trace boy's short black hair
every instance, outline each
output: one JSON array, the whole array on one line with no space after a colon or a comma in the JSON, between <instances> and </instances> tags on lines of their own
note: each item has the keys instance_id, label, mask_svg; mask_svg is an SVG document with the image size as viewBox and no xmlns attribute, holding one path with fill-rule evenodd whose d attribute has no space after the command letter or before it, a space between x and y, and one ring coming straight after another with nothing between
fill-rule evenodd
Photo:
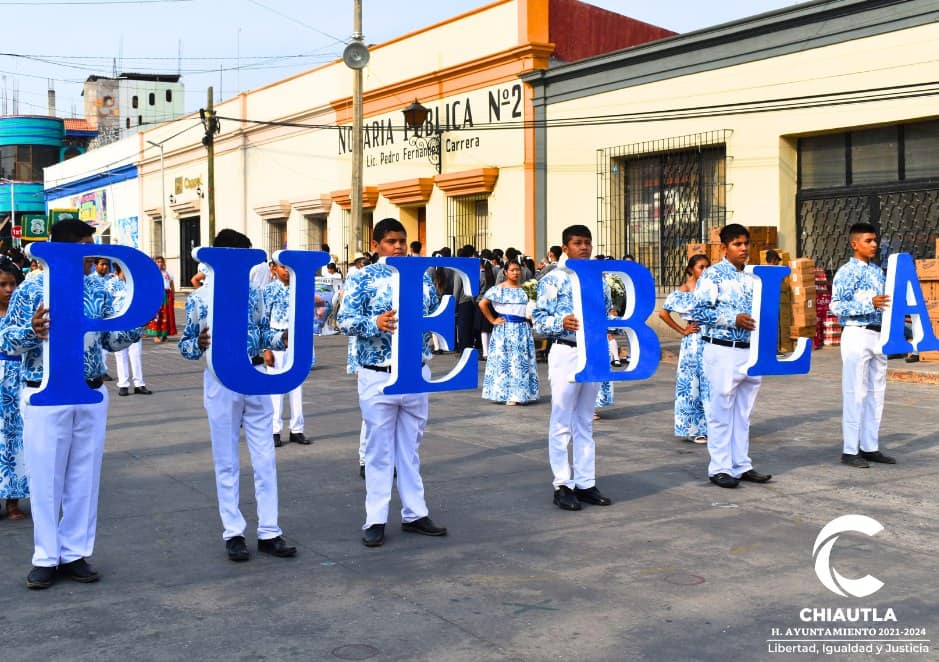
<instances>
[{"instance_id":1,"label":"boy's short black hair","mask_svg":"<svg viewBox=\"0 0 939 662\"><path fill-rule=\"evenodd\" d=\"M720 232L720 241L725 246L738 237L744 236L748 239L750 238L750 234L747 228L740 224L733 223L723 227Z\"/></svg>"},{"instance_id":2,"label":"boy's short black hair","mask_svg":"<svg viewBox=\"0 0 939 662\"><path fill-rule=\"evenodd\" d=\"M244 234L229 228L225 228L218 232L212 244L215 247L242 248L251 248L251 243L249 238Z\"/></svg>"},{"instance_id":3,"label":"boy's short black hair","mask_svg":"<svg viewBox=\"0 0 939 662\"><path fill-rule=\"evenodd\" d=\"M395 232L400 232L406 234L406 230L402 223L396 219L388 217L390 218L385 218L376 223L373 229L372 238L374 242L381 242L388 233Z\"/></svg>"},{"instance_id":4,"label":"boy's short black hair","mask_svg":"<svg viewBox=\"0 0 939 662\"><path fill-rule=\"evenodd\" d=\"M78 219L71 218L59 221L51 227L50 236L50 241L68 243L77 243L84 238L93 235L95 231L93 227Z\"/></svg>"},{"instance_id":5,"label":"boy's short black hair","mask_svg":"<svg viewBox=\"0 0 939 662\"><path fill-rule=\"evenodd\" d=\"M859 234L868 234L868 233L877 235L877 229L873 224L866 222L859 222L854 224L850 227L849 234L852 239Z\"/></svg>"},{"instance_id":6,"label":"boy's short black hair","mask_svg":"<svg viewBox=\"0 0 939 662\"><path fill-rule=\"evenodd\" d=\"M419 241L415 240L415 241L410 242L410 247L411 251L415 253L419 253L421 251L422 247L422 243Z\"/></svg>"},{"instance_id":7,"label":"boy's short black hair","mask_svg":"<svg viewBox=\"0 0 939 662\"><path fill-rule=\"evenodd\" d=\"M573 237L580 237L587 238L592 240L592 234L590 230L587 226L578 224L569 226L562 231L562 244L566 246Z\"/></svg>"},{"instance_id":8,"label":"boy's short black hair","mask_svg":"<svg viewBox=\"0 0 939 662\"><path fill-rule=\"evenodd\" d=\"M556 245L552 245L549 249L549 253L553 256L556 261L562 256L562 250L561 246Z\"/></svg>"}]
</instances>

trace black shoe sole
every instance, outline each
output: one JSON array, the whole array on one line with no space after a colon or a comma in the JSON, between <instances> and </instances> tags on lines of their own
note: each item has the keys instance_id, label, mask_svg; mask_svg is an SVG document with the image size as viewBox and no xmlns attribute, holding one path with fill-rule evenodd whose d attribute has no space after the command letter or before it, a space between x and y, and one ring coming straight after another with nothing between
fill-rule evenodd
<instances>
[{"instance_id":1,"label":"black shoe sole","mask_svg":"<svg viewBox=\"0 0 939 662\"><path fill-rule=\"evenodd\" d=\"M759 479L749 478L742 476L740 477L739 481L744 482L749 482L759 484L764 484L770 482L772 478L771 474L764 479Z\"/></svg>"},{"instance_id":2,"label":"black shoe sole","mask_svg":"<svg viewBox=\"0 0 939 662\"><path fill-rule=\"evenodd\" d=\"M63 577L76 582L81 583L93 583L100 580L100 576L98 575L91 577L80 577L72 575L64 574L63 573Z\"/></svg>"},{"instance_id":3,"label":"black shoe sole","mask_svg":"<svg viewBox=\"0 0 939 662\"><path fill-rule=\"evenodd\" d=\"M371 548L378 547L382 546L385 543L383 538L379 540L375 541L370 541L362 537L362 542L364 546Z\"/></svg>"},{"instance_id":4,"label":"black shoe sole","mask_svg":"<svg viewBox=\"0 0 939 662\"><path fill-rule=\"evenodd\" d=\"M729 489L737 488L739 486L739 482L729 483L723 483L712 480L710 482L715 485L722 488Z\"/></svg>"},{"instance_id":5,"label":"black shoe sole","mask_svg":"<svg viewBox=\"0 0 939 662\"><path fill-rule=\"evenodd\" d=\"M289 558L297 556L297 549L295 548L290 551L284 552L279 552L272 550L267 550L259 548L257 553L262 553L270 555L275 557L282 558Z\"/></svg>"},{"instance_id":6,"label":"black shoe sole","mask_svg":"<svg viewBox=\"0 0 939 662\"><path fill-rule=\"evenodd\" d=\"M402 532L413 533L427 536L436 537L447 536L447 531L445 528L439 531L429 531L417 528L410 527L406 528L404 524L402 524Z\"/></svg>"},{"instance_id":7,"label":"black shoe sole","mask_svg":"<svg viewBox=\"0 0 939 662\"><path fill-rule=\"evenodd\" d=\"M33 590L40 590L49 588L53 585L54 581L44 582L31 582L27 579L26 584L27 588Z\"/></svg>"},{"instance_id":8,"label":"black shoe sole","mask_svg":"<svg viewBox=\"0 0 939 662\"><path fill-rule=\"evenodd\" d=\"M229 560L237 563L246 562L250 560L250 555L240 556L236 556L229 553L228 558Z\"/></svg>"}]
</instances>

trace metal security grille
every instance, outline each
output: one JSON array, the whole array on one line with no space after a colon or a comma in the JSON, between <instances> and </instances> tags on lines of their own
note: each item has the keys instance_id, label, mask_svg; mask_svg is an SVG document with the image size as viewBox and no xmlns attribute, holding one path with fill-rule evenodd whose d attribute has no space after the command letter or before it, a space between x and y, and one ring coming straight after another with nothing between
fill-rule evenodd
<instances>
[{"instance_id":1,"label":"metal security grille","mask_svg":"<svg viewBox=\"0 0 939 662\"><path fill-rule=\"evenodd\" d=\"M304 231L301 236L301 250L319 250L324 241L326 229L326 214L304 215Z\"/></svg>"},{"instance_id":2,"label":"metal security grille","mask_svg":"<svg viewBox=\"0 0 939 662\"><path fill-rule=\"evenodd\" d=\"M880 247L881 263L891 253L908 252L918 259L935 258L935 240L939 233L939 185L912 187L902 190L895 184L889 188L858 190L800 193L797 198L798 254L814 258L817 264L832 273L852 255L847 235L850 226L858 222L870 222L880 230Z\"/></svg>"},{"instance_id":3,"label":"metal security grille","mask_svg":"<svg viewBox=\"0 0 939 662\"><path fill-rule=\"evenodd\" d=\"M457 196L448 198L447 219L447 236L450 247L453 252L465 245L471 244L478 249L487 248L489 239L488 226L489 211L488 206L488 194L476 194L465 196Z\"/></svg>"},{"instance_id":4,"label":"metal security grille","mask_svg":"<svg viewBox=\"0 0 939 662\"><path fill-rule=\"evenodd\" d=\"M726 201L726 143L731 131L710 132L598 150L598 222L597 253L620 258L629 253L652 272L660 290L668 290L684 282L687 243L707 241L710 228L724 226L727 220Z\"/></svg>"},{"instance_id":5,"label":"metal security grille","mask_svg":"<svg viewBox=\"0 0 939 662\"><path fill-rule=\"evenodd\" d=\"M274 252L285 248L287 240L287 220L282 220L268 221L266 251L270 260Z\"/></svg>"}]
</instances>

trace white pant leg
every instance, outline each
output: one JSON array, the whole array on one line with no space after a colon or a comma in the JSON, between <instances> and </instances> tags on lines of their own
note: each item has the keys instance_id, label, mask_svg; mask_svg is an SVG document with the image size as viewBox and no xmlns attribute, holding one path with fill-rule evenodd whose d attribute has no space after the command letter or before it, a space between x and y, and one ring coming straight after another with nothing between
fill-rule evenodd
<instances>
[{"instance_id":1,"label":"white pant leg","mask_svg":"<svg viewBox=\"0 0 939 662\"><path fill-rule=\"evenodd\" d=\"M290 408L290 414L289 431L293 433L302 433L304 429L304 424L302 396L302 384L288 393ZM273 420L272 431L275 435L280 434L283 426L283 394L272 394L270 397L273 409L272 416ZM271 374L284 372L286 351L272 351L274 358L274 366L267 366L267 372Z\"/></svg>"},{"instance_id":2,"label":"white pant leg","mask_svg":"<svg viewBox=\"0 0 939 662\"><path fill-rule=\"evenodd\" d=\"M587 489L594 486L596 482L595 465L595 442L593 436L593 418L596 400L601 384L597 382L585 382L579 384L572 420L572 441L573 475L574 488Z\"/></svg>"},{"instance_id":3,"label":"white pant leg","mask_svg":"<svg viewBox=\"0 0 939 662\"><path fill-rule=\"evenodd\" d=\"M259 540L271 539L279 536L283 533L278 524L278 490L275 452L271 433L271 401L266 395L244 396L244 411L243 426L246 440L252 463L258 521L257 536Z\"/></svg>"},{"instance_id":4,"label":"white pant leg","mask_svg":"<svg viewBox=\"0 0 939 662\"><path fill-rule=\"evenodd\" d=\"M366 433L366 424L364 420L363 421L360 428L359 460L360 466L364 466L365 464Z\"/></svg>"},{"instance_id":5,"label":"white pant leg","mask_svg":"<svg viewBox=\"0 0 939 662\"><path fill-rule=\"evenodd\" d=\"M107 359L109 352L102 348L101 351L102 362L105 368L105 369L107 373Z\"/></svg>"},{"instance_id":6,"label":"white pant leg","mask_svg":"<svg viewBox=\"0 0 939 662\"><path fill-rule=\"evenodd\" d=\"M24 456L30 488L31 512L34 531L34 552L32 558L32 566L54 567L59 564L58 526L67 461L73 434L72 420L73 412L71 406L33 406L28 404L28 397L39 389L24 386L21 395L21 408L23 424Z\"/></svg>"},{"instance_id":7,"label":"white pant leg","mask_svg":"<svg viewBox=\"0 0 939 662\"><path fill-rule=\"evenodd\" d=\"M865 403L869 395L869 363L872 358L867 337L878 338L878 333L860 327L848 325L842 331L840 350L843 364L842 375L843 412L842 417L843 443L843 453L853 455L858 453L860 443Z\"/></svg>"},{"instance_id":8,"label":"white pant leg","mask_svg":"<svg viewBox=\"0 0 939 662\"><path fill-rule=\"evenodd\" d=\"M883 354L879 341L879 333L865 330L867 365L866 384L868 393L864 399L863 411L861 417L860 442L860 449L866 452L873 452L879 450L879 431L883 411L886 385L887 363L887 357Z\"/></svg>"},{"instance_id":9,"label":"white pant leg","mask_svg":"<svg viewBox=\"0 0 939 662\"><path fill-rule=\"evenodd\" d=\"M395 466L397 470L397 487L402 506L401 514L403 522L410 522L427 516L429 513L424 494L424 487L420 472L419 448L429 415L429 398L427 393L409 394L400 396L400 402L395 431ZM430 379L429 367L424 366L424 379Z\"/></svg>"},{"instance_id":10,"label":"white pant leg","mask_svg":"<svg viewBox=\"0 0 939 662\"><path fill-rule=\"evenodd\" d=\"M143 374L142 359L142 349L143 343L141 339L128 347L126 351L129 358L131 371L133 378L134 387L142 387L146 386Z\"/></svg>"},{"instance_id":11,"label":"white pant leg","mask_svg":"<svg viewBox=\"0 0 939 662\"><path fill-rule=\"evenodd\" d=\"M705 403L705 412L707 420L708 438L707 444L710 456L708 475L713 476L720 473L733 474L733 458L731 447L733 436L733 412L735 396L733 373L735 365L731 355L735 350L708 343L704 347L702 357L704 372L708 380L710 397Z\"/></svg>"},{"instance_id":12,"label":"white pant leg","mask_svg":"<svg viewBox=\"0 0 939 662\"><path fill-rule=\"evenodd\" d=\"M388 374L368 370L363 368L358 371L358 383L359 401L364 424L365 439L366 519L363 530L374 524L386 524L393 484L395 460L395 441L398 411L397 396L383 396L379 390L387 382Z\"/></svg>"},{"instance_id":13,"label":"white pant leg","mask_svg":"<svg viewBox=\"0 0 939 662\"><path fill-rule=\"evenodd\" d=\"M577 414L577 408L582 384L568 381L576 366L577 350L573 347L555 344L551 346L551 350L548 355L548 379L551 383L551 417L548 422L548 458L551 464L551 471L554 475L553 483L555 490L562 485L573 488L574 482L571 477L571 470L567 449L574 435L574 418ZM591 402L590 419L593 422L593 406Z\"/></svg>"},{"instance_id":14,"label":"white pant leg","mask_svg":"<svg viewBox=\"0 0 939 662\"><path fill-rule=\"evenodd\" d=\"M120 388L127 388L131 385L130 375L129 348L124 349L114 353L117 373L117 386Z\"/></svg>"},{"instance_id":15,"label":"white pant leg","mask_svg":"<svg viewBox=\"0 0 939 662\"><path fill-rule=\"evenodd\" d=\"M226 541L232 537L244 535L246 523L239 507L240 470L239 465L239 447L240 427L245 411L245 397L224 387L207 368L204 374L204 405L207 412L210 432L220 517L224 526L223 537Z\"/></svg>"},{"instance_id":16,"label":"white pant leg","mask_svg":"<svg viewBox=\"0 0 939 662\"><path fill-rule=\"evenodd\" d=\"M749 437L751 413L761 384L761 377L753 377L743 374L740 369L747 359L748 352L744 350L731 350L739 354L735 372L736 392L733 415L733 425L731 443L732 476L739 478L744 473L753 468L752 462L749 456Z\"/></svg>"},{"instance_id":17,"label":"white pant leg","mask_svg":"<svg viewBox=\"0 0 939 662\"><path fill-rule=\"evenodd\" d=\"M73 427L72 442L67 461L62 494L62 517L58 525L59 559L62 564L93 555L95 541L101 468L105 439L109 396L107 388L103 386L97 390L103 395L102 403L73 406Z\"/></svg>"}]
</instances>

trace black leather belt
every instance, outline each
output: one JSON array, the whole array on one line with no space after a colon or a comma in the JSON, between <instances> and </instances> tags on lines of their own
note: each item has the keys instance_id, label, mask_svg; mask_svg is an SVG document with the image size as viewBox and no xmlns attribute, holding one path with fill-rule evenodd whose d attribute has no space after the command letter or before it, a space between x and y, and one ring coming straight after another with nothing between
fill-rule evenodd
<instances>
[{"instance_id":1,"label":"black leather belt","mask_svg":"<svg viewBox=\"0 0 939 662\"><path fill-rule=\"evenodd\" d=\"M386 373L390 373L392 369L391 366L362 365L361 367L373 371ZM426 365L423 361L421 364L422 368Z\"/></svg>"},{"instance_id":2,"label":"black leather belt","mask_svg":"<svg viewBox=\"0 0 939 662\"><path fill-rule=\"evenodd\" d=\"M702 336L702 340L715 345L734 348L743 348L747 349L751 346L749 342L735 341L730 341Z\"/></svg>"},{"instance_id":3,"label":"black leather belt","mask_svg":"<svg viewBox=\"0 0 939 662\"><path fill-rule=\"evenodd\" d=\"M100 388L103 384L103 378L99 376L93 379L86 380L86 384L92 389L96 389ZM41 381L35 381L25 380L25 386L33 388L39 388L41 385Z\"/></svg>"},{"instance_id":4,"label":"black leather belt","mask_svg":"<svg viewBox=\"0 0 939 662\"><path fill-rule=\"evenodd\" d=\"M553 343L567 346L572 347L578 347L576 342L564 339L553 339Z\"/></svg>"},{"instance_id":5,"label":"black leather belt","mask_svg":"<svg viewBox=\"0 0 939 662\"><path fill-rule=\"evenodd\" d=\"M862 328L873 331L880 333L882 329L881 325L871 324L870 325L866 325Z\"/></svg>"}]
</instances>

